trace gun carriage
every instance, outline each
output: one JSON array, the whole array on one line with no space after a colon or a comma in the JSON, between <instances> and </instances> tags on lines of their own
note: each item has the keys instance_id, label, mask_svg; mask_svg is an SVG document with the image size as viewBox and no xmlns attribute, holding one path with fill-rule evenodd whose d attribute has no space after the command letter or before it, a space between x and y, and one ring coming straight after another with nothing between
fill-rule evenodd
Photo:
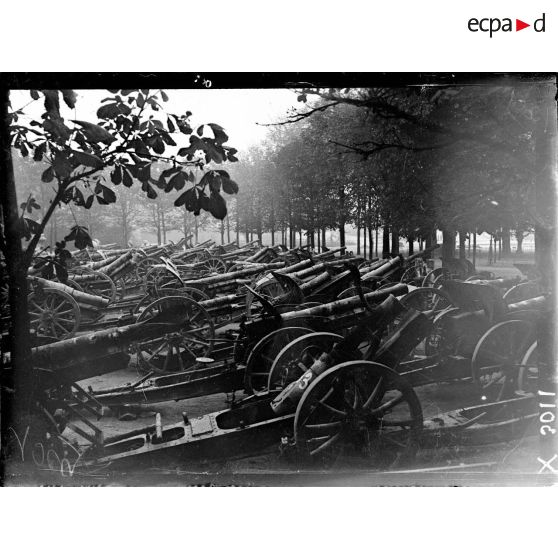
<instances>
[{"instance_id":1,"label":"gun carriage","mask_svg":"<svg viewBox=\"0 0 558 558\"><path fill-rule=\"evenodd\" d=\"M464 437L478 443L487 432L498 432L502 438L521 435L536 417L536 401L532 394L526 393L506 400L467 406L424 419L420 402L412 383L419 375L394 370L423 337L429 318L417 310L407 309L392 296L379 305L370 316L370 323L358 325L345 337L323 352L304 372L285 387L257 393L235 404L231 409L193 418L184 415L183 421L164 428L159 423L106 441L104 445L86 454L85 463L96 466L109 463L114 467L131 462L148 465L174 458L186 461L219 460L255 454L280 443L284 451L295 451L297 456L324 464L346 464L348 459L364 459L367 467L387 468L400 465L415 455L418 449L436 446L441 439L453 440ZM375 360L355 359L363 336L369 335L370 328L374 329L375 346L369 346L367 357ZM397 330L388 339L378 345L382 330L394 315L404 313Z\"/></svg>"}]
</instances>

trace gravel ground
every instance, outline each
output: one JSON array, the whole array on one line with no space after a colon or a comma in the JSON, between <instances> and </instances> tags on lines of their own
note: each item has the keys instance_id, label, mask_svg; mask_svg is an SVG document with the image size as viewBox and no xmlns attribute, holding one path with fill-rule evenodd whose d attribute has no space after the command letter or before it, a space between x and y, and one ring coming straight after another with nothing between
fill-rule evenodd
<instances>
[{"instance_id":1,"label":"gravel ground","mask_svg":"<svg viewBox=\"0 0 558 558\"><path fill-rule=\"evenodd\" d=\"M323 471L297 467L280 456L278 443L257 456L202 465L172 460L162 468L129 468L124 474L101 471L86 473L76 470L72 477L40 468L18 466L6 469L6 484L119 485L138 486L185 485L361 485L530 485L539 483L542 479L536 474L540 466L536 459L539 439L531 435L519 440L491 443L489 439L482 445L456 445L419 451L413 462L405 465L395 471L381 472L367 470L365 462L351 465L349 470ZM154 424L156 412L161 414L163 427L182 420L183 410L190 418L229 408L225 393L177 402L168 402L132 409L138 414L134 420L121 421L115 413L107 412L97 423L107 437L123 432ZM422 405L425 418L443 412L479 402L475 393L468 382L455 382L420 387L416 390ZM139 377L133 367L82 382L85 387L90 385L95 389L132 381ZM75 436L67 429L68 437Z\"/></svg>"}]
</instances>

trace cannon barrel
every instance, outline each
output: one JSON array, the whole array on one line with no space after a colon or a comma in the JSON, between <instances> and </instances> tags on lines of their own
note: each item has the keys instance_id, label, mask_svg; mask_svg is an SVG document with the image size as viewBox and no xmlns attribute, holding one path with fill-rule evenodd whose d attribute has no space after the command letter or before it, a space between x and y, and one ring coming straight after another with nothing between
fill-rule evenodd
<instances>
[{"instance_id":1,"label":"cannon barrel","mask_svg":"<svg viewBox=\"0 0 558 558\"><path fill-rule=\"evenodd\" d=\"M380 267L389 262L389 259L387 258L380 259L376 258L377 259L370 264L370 265L363 267L359 270L362 276Z\"/></svg>"},{"instance_id":2,"label":"cannon barrel","mask_svg":"<svg viewBox=\"0 0 558 558\"><path fill-rule=\"evenodd\" d=\"M439 244L435 244L431 246L404 259L406 265L407 264L418 258L422 258L427 257L434 251L440 247L440 245Z\"/></svg>"},{"instance_id":3,"label":"cannon barrel","mask_svg":"<svg viewBox=\"0 0 558 558\"><path fill-rule=\"evenodd\" d=\"M295 280L302 280L306 278L320 273L327 269L327 264L322 262L289 274L290 277Z\"/></svg>"},{"instance_id":4,"label":"cannon barrel","mask_svg":"<svg viewBox=\"0 0 558 558\"><path fill-rule=\"evenodd\" d=\"M246 261L255 262L259 262L266 258L269 255L273 256L271 257L276 257L276 254L271 248L265 247L259 250L253 255L247 258L246 257Z\"/></svg>"},{"instance_id":5,"label":"cannon barrel","mask_svg":"<svg viewBox=\"0 0 558 558\"><path fill-rule=\"evenodd\" d=\"M64 340L34 348L32 352L33 365L35 368L55 370L64 369L64 381L79 381L96 373L89 371L85 377L82 364L122 352L132 343L147 339L156 338L175 331L180 328L181 324L174 320L159 323L155 322L146 322L113 328Z\"/></svg>"},{"instance_id":6,"label":"cannon barrel","mask_svg":"<svg viewBox=\"0 0 558 558\"><path fill-rule=\"evenodd\" d=\"M217 297L207 300L203 300L198 303L199 305L208 310L212 310L218 308L222 306L226 306L237 302L240 300L244 299L245 295L230 294L228 295Z\"/></svg>"},{"instance_id":7,"label":"cannon barrel","mask_svg":"<svg viewBox=\"0 0 558 558\"><path fill-rule=\"evenodd\" d=\"M116 255L117 256L118 256L125 253L130 249L128 248L108 249L103 248L99 246L98 251L103 253L107 257Z\"/></svg>"},{"instance_id":8,"label":"cannon barrel","mask_svg":"<svg viewBox=\"0 0 558 558\"><path fill-rule=\"evenodd\" d=\"M72 296L79 306L83 308L96 310L106 308L111 301L107 298L83 292L64 284L41 278L33 278L32 282L43 288L46 288L65 292Z\"/></svg>"},{"instance_id":9,"label":"cannon barrel","mask_svg":"<svg viewBox=\"0 0 558 558\"><path fill-rule=\"evenodd\" d=\"M270 404L275 414L280 415L294 409L313 380L333 366L344 360L350 360L362 358L358 351L359 345L370 336L379 340L385 326L406 309L392 294L371 311L367 313L360 324L353 328L347 336L334 346L332 350L321 355L304 374L304 381L295 380L286 387ZM408 310L414 314L421 314L415 310Z\"/></svg>"},{"instance_id":10,"label":"cannon barrel","mask_svg":"<svg viewBox=\"0 0 558 558\"><path fill-rule=\"evenodd\" d=\"M548 306L548 299L543 295L509 304L508 307L508 312L528 310L539 311L545 310Z\"/></svg>"},{"instance_id":11,"label":"cannon barrel","mask_svg":"<svg viewBox=\"0 0 558 558\"><path fill-rule=\"evenodd\" d=\"M512 278L503 278L488 280L473 280L468 282L475 284L486 285L498 288L503 288L507 289L517 285L521 282L521 277L514 277Z\"/></svg>"},{"instance_id":12,"label":"cannon barrel","mask_svg":"<svg viewBox=\"0 0 558 558\"><path fill-rule=\"evenodd\" d=\"M113 261L107 265L100 268L99 271L104 273L110 277L124 267L127 262L132 259L133 255L133 250L129 250L124 254L123 254Z\"/></svg>"},{"instance_id":13,"label":"cannon barrel","mask_svg":"<svg viewBox=\"0 0 558 558\"><path fill-rule=\"evenodd\" d=\"M312 266L313 264L312 260L308 259L303 260L289 266L285 267L281 272L287 274L297 272L303 270Z\"/></svg>"},{"instance_id":14,"label":"cannon barrel","mask_svg":"<svg viewBox=\"0 0 558 558\"><path fill-rule=\"evenodd\" d=\"M313 290L322 285L332 278L331 274L327 271L324 271L306 282L302 283L299 287L303 295L307 295L313 292Z\"/></svg>"},{"instance_id":15,"label":"cannon barrel","mask_svg":"<svg viewBox=\"0 0 558 558\"><path fill-rule=\"evenodd\" d=\"M103 260L87 262L83 264L81 264L81 267L86 267L93 270L98 270L103 267L104 267L113 262L120 256L116 255L112 255L107 258L108 259Z\"/></svg>"},{"instance_id":16,"label":"cannon barrel","mask_svg":"<svg viewBox=\"0 0 558 558\"><path fill-rule=\"evenodd\" d=\"M331 266L337 264L356 263L362 261L362 257L358 256L353 257L349 257L336 260L334 263L329 261L327 262L321 262L310 267L305 268L290 274L290 278L297 280L297 279L301 280L311 276L319 274L323 272L324 270L331 269ZM287 270L282 270L285 272Z\"/></svg>"},{"instance_id":17,"label":"cannon barrel","mask_svg":"<svg viewBox=\"0 0 558 558\"><path fill-rule=\"evenodd\" d=\"M367 280L381 277L393 271L402 266L403 262L403 259L401 255L395 257L390 259L384 264L365 274L360 278L363 280Z\"/></svg>"},{"instance_id":18,"label":"cannon barrel","mask_svg":"<svg viewBox=\"0 0 558 558\"><path fill-rule=\"evenodd\" d=\"M278 269L284 267L284 262L276 262L274 263L263 264L258 266L250 266L250 268L218 275L210 276L201 279L189 280L184 282L185 286L194 286L198 285L207 286L214 286L229 283L235 279L248 277L254 275L273 269Z\"/></svg>"},{"instance_id":19,"label":"cannon barrel","mask_svg":"<svg viewBox=\"0 0 558 558\"><path fill-rule=\"evenodd\" d=\"M252 251L249 249L240 249L233 252L225 253L220 256L223 260L237 264L250 263L258 263L256 262L248 262L242 259L236 259L247 254L251 254Z\"/></svg>"},{"instance_id":20,"label":"cannon barrel","mask_svg":"<svg viewBox=\"0 0 558 558\"><path fill-rule=\"evenodd\" d=\"M354 296L325 304L301 310L297 310L281 314L282 321L285 322L319 317L324 318L348 312L363 306L359 296ZM405 295L408 291L408 286L405 284L397 284L392 286L365 294L364 298L368 304L377 304L381 302L391 295L398 296Z\"/></svg>"},{"instance_id":21,"label":"cannon barrel","mask_svg":"<svg viewBox=\"0 0 558 558\"><path fill-rule=\"evenodd\" d=\"M335 254L343 251L346 250L346 247L342 247L332 250L328 250L314 256L314 259L327 259L330 257L335 255Z\"/></svg>"}]
</instances>

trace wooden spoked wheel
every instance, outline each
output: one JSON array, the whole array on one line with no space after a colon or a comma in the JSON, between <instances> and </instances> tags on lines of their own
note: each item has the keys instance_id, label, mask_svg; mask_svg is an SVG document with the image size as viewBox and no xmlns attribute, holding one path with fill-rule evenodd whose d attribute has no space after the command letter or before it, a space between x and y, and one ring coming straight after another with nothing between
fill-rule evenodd
<instances>
[{"instance_id":1,"label":"wooden spoked wheel","mask_svg":"<svg viewBox=\"0 0 558 558\"><path fill-rule=\"evenodd\" d=\"M143 278L138 280L137 270L135 267L128 270L124 273L115 281L117 288L117 294L118 300L122 300L131 292L141 287L143 283Z\"/></svg>"},{"instance_id":2,"label":"wooden spoked wheel","mask_svg":"<svg viewBox=\"0 0 558 558\"><path fill-rule=\"evenodd\" d=\"M149 269L155 265L159 265L160 261L155 258L146 257L138 262L135 268L136 274L138 281L142 282L145 276Z\"/></svg>"},{"instance_id":3,"label":"wooden spoked wheel","mask_svg":"<svg viewBox=\"0 0 558 558\"><path fill-rule=\"evenodd\" d=\"M365 457L368 465L383 469L395 466L415 455L422 429L423 421L421 405L414 391L408 382L388 367L369 361L350 361L334 366L316 378L306 390L297 407L294 424L294 431L296 447L302 455L324 465L332 465L342 457ZM301 389L308 380L303 376L299 380Z\"/></svg>"},{"instance_id":4,"label":"wooden spoked wheel","mask_svg":"<svg viewBox=\"0 0 558 558\"><path fill-rule=\"evenodd\" d=\"M67 279L65 283L65 284L74 289L79 291L83 291L83 289L81 285L75 281L71 279Z\"/></svg>"},{"instance_id":5,"label":"wooden spoked wheel","mask_svg":"<svg viewBox=\"0 0 558 558\"><path fill-rule=\"evenodd\" d=\"M437 281L441 276L441 280L445 279L449 279L452 277L448 269L442 268L436 268L427 273L424 278L421 285L423 287L434 287Z\"/></svg>"},{"instance_id":6,"label":"wooden spoked wheel","mask_svg":"<svg viewBox=\"0 0 558 558\"><path fill-rule=\"evenodd\" d=\"M30 296L28 302L29 306L30 326L37 336L44 336L53 337L59 340L68 339L74 336L79 327L81 320L81 314L79 306L72 296L63 291L59 291L55 289L47 288L33 292Z\"/></svg>"},{"instance_id":7,"label":"wooden spoked wheel","mask_svg":"<svg viewBox=\"0 0 558 558\"><path fill-rule=\"evenodd\" d=\"M169 296L158 299L146 307L137 319L138 323L147 320L153 320L166 314L178 315L182 321L181 326L171 333L166 333L152 339L138 343L136 350L139 364L144 368L161 373L183 371L194 365L198 357L206 357L211 353L214 343L214 329L213 322L207 311L192 299L182 296Z\"/></svg>"},{"instance_id":8,"label":"wooden spoked wheel","mask_svg":"<svg viewBox=\"0 0 558 558\"><path fill-rule=\"evenodd\" d=\"M182 296L186 296L196 301L197 302L201 302L205 300L210 300L209 295L203 291L189 286L185 286L177 290L176 294L180 293ZM163 291L163 295L167 294Z\"/></svg>"},{"instance_id":9,"label":"wooden spoked wheel","mask_svg":"<svg viewBox=\"0 0 558 558\"><path fill-rule=\"evenodd\" d=\"M203 275L220 274L224 274L227 270L227 266L224 260L220 258L214 257L210 257L204 261L199 264L199 270L205 274Z\"/></svg>"},{"instance_id":10,"label":"wooden spoked wheel","mask_svg":"<svg viewBox=\"0 0 558 558\"><path fill-rule=\"evenodd\" d=\"M407 268L402 275L400 281L402 283L411 283L418 286L422 286L422 283L427 274L426 266L422 263L418 263L415 265L413 265Z\"/></svg>"},{"instance_id":11,"label":"wooden spoked wheel","mask_svg":"<svg viewBox=\"0 0 558 558\"><path fill-rule=\"evenodd\" d=\"M407 307L423 312L438 312L455 305L449 295L439 289L428 287L419 287L401 297L400 302Z\"/></svg>"},{"instance_id":12,"label":"wooden spoked wheel","mask_svg":"<svg viewBox=\"0 0 558 558\"><path fill-rule=\"evenodd\" d=\"M285 292L283 288L275 278L269 278L256 281L253 289L263 297L271 302L275 298L284 294ZM247 319L251 319L255 314L259 314L261 311L261 305L250 291L247 291L245 304L246 308L246 315Z\"/></svg>"},{"instance_id":13,"label":"wooden spoked wheel","mask_svg":"<svg viewBox=\"0 0 558 558\"><path fill-rule=\"evenodd\" d=\"M324 352L330 352L334 345L343 339L342 335L326 332L317 332L304 335L292 341L288 344L278 353L271 366L268 379L268 390L278 389L282 389L292 382L298 379L311 368Z\"/></svg>"},{"instance_id":14,"label":"wooden spoked wheel","mask_svg":"<svg viewBox=\"0 0 558 558\"><path fill-rule=\"evenodd\" d=\"M209 251L205 249L194 254L191 259L192 260L188 260L193 263L202 262L208 259L211 255Z\"/></svg>"},{"instance_id":15,"label":"wooden spoked wheel","mask_svg":"<svg viewBox=\"0 0 558 558\"><path fill-rule=\"evenodd\" d=\"M312 329L301 327L285 327L270 333L262 338L253 348L250 352L247 359L244 380L245 388L248 393L265 390L268 384L269 371L278 353L290 342L304 335L312 332Z\"/></svg>"},{"instance_id":16,"label":"wooden spoked wheel","mask_svg":"<svg viewBox=\"0 0 558 558\"><path fill-rule=\"evenodd\" d=\"M538 345L536 340L526 351L523 357L519 371L517 385L517 390L519 394L536 393L538 388Z\"/></svg>"},{"instance_id":17,"label":"wooden spoked wheel","mask_svg":"<svg viewBox=\"0 0 558 558\"><path fill-rule=\"evenodd\" d=\"M146 273L143 279L143 283L145 292L154 292L158 294L160 289L167 288L179 289L184 285L179 275L175 271L164 265L160 264L159 265L151 267Z\"/></svg>"},{"instance_id":18,"label":"wooden spoked wheel","mask_svg":"<svg viewBox=\"0 0 558 558\"><path fill-rule=\"evenodd\" d=\"M473 380L478 386L484 399L498 401L512 396L517 389L519 373L522 361L529 346L533 343L535 333L532 323L519 320L509 320L495 325L485 332L476 345L471 362L471 372Z\"/></svg>"},{"instance_id":19,"label":"wooden spoked wheel","mask_svg":"<svg viewBox=\"0 0 558 558\"><path fill-rule=\"evenodd\" d=\"M425 356L430 357L437 356L441 359L450 355L455 354L458 348L459 344L457 339L452 339L448 334L447 319L461 311L457 308L449 307L437 314L433 320L433 327L430 333L424 340L424 352Z\"/></svg>"},{"instance_id":20,"label":"wooden spoked wheel","mask_svg":"<svg viewBox=\"0 0 558 558\"><path fill-rule=\"evenodd\" d=\"M508 290L506 292L503 296L503 300L508 304L525 300L539 296L542 292L539 283L535 281L530 281L516 285Z\"/></svg>"},{"instance_id":21,"label":"wooden spoked wheel","mask_svg":"<svg viewBox=\"0 0 558 558\"><path fill-rule=\"evenodd\" d=\"M111 304L116 300L117 294L117 289L115 284L109 276L98 270L93 270L86 267L78 267L69 271L69 279L77 283L82 291L90 294L108 298Z\"/></svg>"}]
</instances>

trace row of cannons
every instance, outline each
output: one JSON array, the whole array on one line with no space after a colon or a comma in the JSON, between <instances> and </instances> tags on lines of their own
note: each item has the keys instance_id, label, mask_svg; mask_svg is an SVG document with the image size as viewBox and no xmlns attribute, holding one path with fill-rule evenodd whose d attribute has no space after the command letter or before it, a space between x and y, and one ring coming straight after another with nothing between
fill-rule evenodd
<instances>
[{"instance_id":1,"label":"row of cannons","mask_svg":"<svg viewBox=\"0 0 558 558\"><path fill-rule=\"evenodd\" d=\"M36 436L62 448L80 438L80 467L93 468L163 465L174 459L186 462L220 461L261 453L272 447L297 464L328 466L357 462L371 468L389 469L413 459L418 450L446 443L487 442L524 436L537 419L538 333L549 299L533 275L502 279L478 272L467 261L448 261L434 270L429 256L436 247L404 259L401 255L369 261L333 250L322 254L282 247L204 245L186 249L180 245L102 253L70 269L66 284L35 275L31 277L30 313L37 346L33 350L33 361L42 399L37 402L43 427ZM104 412L219 394L230 394L229 409L191 418L186 411L179 423L164 425L158 413L153 424L108 437L99 426ZM423 385L453 390L458 407L425 417L419 395ZM87 379L131 365L138 369L137 381L95 390L87 386ZM73 430L74 441L68 442L65 433Z\"/></svg>"}]
</instances>

